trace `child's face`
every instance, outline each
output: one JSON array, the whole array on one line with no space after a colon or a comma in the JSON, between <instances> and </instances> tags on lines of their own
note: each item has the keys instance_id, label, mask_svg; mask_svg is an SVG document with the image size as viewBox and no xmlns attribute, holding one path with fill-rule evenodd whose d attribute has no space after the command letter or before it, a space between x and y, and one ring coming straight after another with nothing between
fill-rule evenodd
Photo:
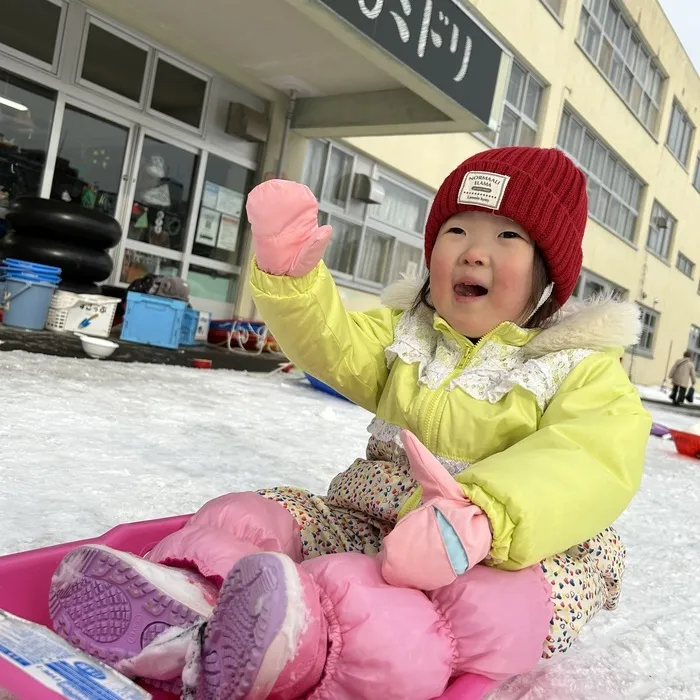
<instances>
[{"instance_id":1,"label":"child's face","mask_svg":"<svg viewBox=\"0 0 700 700\"><path fill-rule=\"evenodd\" d=\"M465 212L453 216L442 225L432 253L430 268L430 295L437 312L458 332L469 338L479 338L506 321L521 322L531 299L535 248L528 234L521 226L509 219L484 212Z\"/></svg>"}]
</instances>

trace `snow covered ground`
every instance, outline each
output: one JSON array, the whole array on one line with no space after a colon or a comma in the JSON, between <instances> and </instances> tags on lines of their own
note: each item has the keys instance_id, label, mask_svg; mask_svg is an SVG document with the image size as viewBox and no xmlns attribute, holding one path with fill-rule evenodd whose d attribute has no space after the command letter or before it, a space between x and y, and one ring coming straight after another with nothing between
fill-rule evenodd
<instances>
[{"instance_id":1,"label":"snow covered ground","mask_svg":"<svg viewBox=\"0 0 700 700\"><path fill-rule=\"evenodd\" d=\"M52 358L15 352L0 354L0 554L96 535L119 523L189 512L219 493L285 483L324 492L330 478L364 451L370 415L361 409L284 378L150 366ZM651 437L643 489L618 524L630 553L621 606L616 613L601 613L585 630L578 645L558 662L550 662L493 694L496 700L614 700L624 698L659 700L697 700L700 696L700 596L698 556L700 545L700 462L677 456L672 443ZM649 405L656 421L682 429L695 424L699 417Z\"/></svg>"},{"instance_id":2,"label":"snow covered ground","mask_svg":"<svg viewBox=\"0 0 700 700\"><path fill-rule=\"evenodd\" d=\"M670 387L663 389L658 386L646 386L638 385L636 387L641 397L646 400L669 402Z\"/></svg>"}]
</instances>

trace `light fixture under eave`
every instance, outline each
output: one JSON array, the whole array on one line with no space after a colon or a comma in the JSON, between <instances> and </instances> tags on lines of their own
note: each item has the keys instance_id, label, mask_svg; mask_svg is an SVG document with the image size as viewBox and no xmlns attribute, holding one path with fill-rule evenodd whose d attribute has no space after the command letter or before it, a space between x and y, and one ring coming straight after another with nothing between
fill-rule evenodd
<instances>
[{"instance_id":1,"label":"light fixture under eave","mask_svg":"<svg viewBox=\"0 0 700 700\"><path fill-rule=\"evenodd\" d=\"M28 110L27 106L4 97L0 95L0 104L7 106L16 110L24 112Z\"/></svg>"}]
</instances>

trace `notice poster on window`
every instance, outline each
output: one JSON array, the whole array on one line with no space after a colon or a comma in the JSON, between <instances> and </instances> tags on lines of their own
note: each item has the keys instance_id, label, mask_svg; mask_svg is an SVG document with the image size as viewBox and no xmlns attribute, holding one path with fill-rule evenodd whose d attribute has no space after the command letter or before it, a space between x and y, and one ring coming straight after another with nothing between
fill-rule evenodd
<instances>
[{"instance_id":1,"label":"notice poster on window","mask_svg":"<svg viewBox=\"0 0 700 700\"><path fill-rule=\"evenodd\" d=\"M240 219L222 215L219 228L217 248L229 251L236 251L238 232L240 223Z\"/></svg>"},{"instance_id":2,"label":"notice poster on window","mask_svg":"<svg viewBox=\"0 0 700 700\"><path fill-rule=\"evenodd\" d=\"M220 186L205 180L201 206L210 209L217 209Z\"/></svg>"},{"instance_id":3,"label":"notice poster on window","mask_svg":"<svg viewBox=\"0 0 700 700\"><path fill-rule=\"evenodd\" d=\"M200 215L195 238L195 242L201 244L214 247L216 244L221 214L216 211L202 207L200 211Z\"/></svg>"},{"instance_id":4,"label":"notice poster on window","mask_svg":"<svg viewBox=\"0 0 700 700\"><path fill-rule=\"evenodd\" d=\"M219 187L218 198L216 209L223 214L227 215L234 218L240 219L243 205L244 195L233 190L223 187Z\"/></svg>"}]
</instances>

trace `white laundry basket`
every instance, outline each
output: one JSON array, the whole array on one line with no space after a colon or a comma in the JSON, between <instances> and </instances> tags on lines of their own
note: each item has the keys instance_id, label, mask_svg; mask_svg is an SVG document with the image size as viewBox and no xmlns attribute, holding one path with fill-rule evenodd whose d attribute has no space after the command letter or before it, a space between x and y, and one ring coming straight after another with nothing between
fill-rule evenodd
<instances>
[{"instance_id":1,"label":"white laundry basket","mask_svg":"<svg viewBox=\"0 0 700 700\"><path fill-rule=\"evenodd\" d=\"M120 302L118 298L87 294L78 294L59 290L54 293L46 322L45 328L57 332L73 332L78 331L85 335L107 338L110 333L117 307Z\"/></svg>"}]
</instances>

